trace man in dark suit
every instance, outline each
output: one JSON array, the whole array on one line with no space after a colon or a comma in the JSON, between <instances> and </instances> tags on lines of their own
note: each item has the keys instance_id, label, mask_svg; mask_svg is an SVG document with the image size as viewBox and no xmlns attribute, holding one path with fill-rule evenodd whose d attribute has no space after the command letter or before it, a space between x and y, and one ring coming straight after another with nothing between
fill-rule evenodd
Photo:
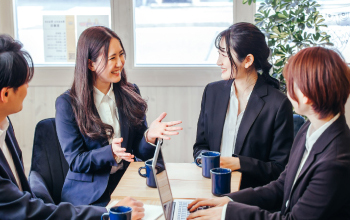
<instances>
[{"instance_id":1,"label":"man in dark suit","mask_svg":"<svg viewBox=\"0 0 350 220\"><path fill-rule=\"evenodd\" d=\"M243 220L250 219L254 220L263 219L291 219L295 220L304 219L326 219L339 220L350 219L350 131L345 119L345 104L350 94L350 71L347 65L336 52L320 47L304 49L290 59L284 70L284 74L288 87L288 96L296 112L307 117L309 121L302 126L295 139L290 155L289 163L278 179L262 187L250 188L216 199L198 199L189 205L190 211L194 210L199 206L213 206L209 210L198 211L190 215L188 219L232 219ZM273 213L271 210L281 210Z\"/></svg>"},{"instance_id":2,"label":"man in dark suit","mask_svg":"<svg viewBox=\"0 0 350 220\"><path fill-rule=\"evenodd\" d=\"M83 206L74 206L69 203L61 203L58 205L45 203L40 199L36 198L29 185L23 169L22 153L16 140L12 126L8 118L8 115L16 113L22 110L22 104L27 92L28 83L34 74L32 60L29 54L22 50L22 45L18 42L14 41L10 36L4 35L0 35L0 219L96 219L100 219L101 215L107 211L105 207ZM124 205L133 207L133 219L138 219L144 216L143 204L129 197L119 202L117 205Z\"/></svg>"}]
</instances>

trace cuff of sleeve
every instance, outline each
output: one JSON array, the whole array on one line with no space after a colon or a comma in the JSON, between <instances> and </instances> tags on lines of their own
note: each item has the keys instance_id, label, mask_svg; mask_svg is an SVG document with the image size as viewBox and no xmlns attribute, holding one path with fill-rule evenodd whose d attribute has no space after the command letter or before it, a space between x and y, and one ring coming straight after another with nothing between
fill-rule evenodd
<instances>
[{"instance_id":1,"label":"cuff of sleeve","mask_svg":"<svg viewBox=\"0 0 350 220\"><path fill-rule=\"evenodd\" d=\"M149 142L148 143L147 134L149 129L147 129L144 133L144 137L146 142L151 145L155 147L157 146L153 143Z\"/></svg>"},{"instance_id":2,"label":"cuff of sleeve","mask_svg":"<svg viewBox=\"0 0 350 220\"><path fill-rule=\"evenodd\" d=\"M225 204L222 209L221 220L225 220L227 207L227 204Z\"/></svg>"},{"instance_id":3,"label":"cuff of sleeve","mask_svg":"<svg viewBox=\"0 0 350 220\"><path fill-rule=\"evenodd\" d=\"M228 198L233 202L235 200L233 200L228 196L224 196Z\"/></svg>"},{"instance_id":4,"label":"cuff of sleeve","mask_svg":"<svg viewBox=\"0 0 350 220\"><path fill-rule=\"evenodd\" d=\"M195 160L196 164L201 164L201 155L199 155Z\"/></svg>"},{"instance_id":5,"label":"cuff of sleeve","mask_svg":"<svg viewBox=\"0 0 350 220\"><path fill-rule=\"evenodd\" d=\"M114 157L117 163L120 164L122 160L122 159L117 156Z\"/></svg>"}]
</instances>

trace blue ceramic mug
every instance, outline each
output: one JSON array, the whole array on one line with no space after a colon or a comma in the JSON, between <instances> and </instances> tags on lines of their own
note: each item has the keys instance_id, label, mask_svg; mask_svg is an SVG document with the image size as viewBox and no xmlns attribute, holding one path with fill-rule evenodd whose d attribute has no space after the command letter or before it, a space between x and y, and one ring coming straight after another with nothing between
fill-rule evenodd
<instances>
[{"instance_id":1,"label":"blue ceramic mug","mask_svg":"<svg viewBox=\"0 0 350 220\"><path fill-rule=\"evenodd\" d=\"M115 206L110 209L108 213L106 213L102 214L101 219L102 220L104 220L106 216L108 216L110 220L131 220L132 212L132 208L127 206Z\"/></svg>"},{"instance_id":2,"label":"blue ceramic mug","mask_svg":"<svg viewBox=\"0 0 350 220\"><path fill-rule=\"evenodd\" d=\"M152 168L152 164L153 160L151 159L150 159L145 162L145 166L144 167L140 167L138 171L139 175L146 178L146 185L153 188L157 188ZM144 174L141 173L141 170L144 169L146 170L146 173Z\"/></svg>"},{"instance_id":3,"label":"blue ceramic mug","mask_svg":"<svg viewBox=\"0 0 350 220\"><path fill-rule=\"evenodd\" d=\"M225 168L215 168L210 170L211 174L212 184L212 194L216 196L221 196L224 194L230 193L231 191L231 169Z\"/></svg>"},{"instance_id":4,"label":"blue ceramic mug","mask_svg":"<svg viewBox=\"0 0 350 220\"><path fill-rule=\"evenodd\" d=\"M220 167L220 152L212 151L208 151L206 152L202 152L201 155L201 163L198 163L200 162L196 160L195 163L196 161L197 166L202 167L202 175L207 178L211 178L210 171L211 169Z\"/></svg>"}]
</instances>

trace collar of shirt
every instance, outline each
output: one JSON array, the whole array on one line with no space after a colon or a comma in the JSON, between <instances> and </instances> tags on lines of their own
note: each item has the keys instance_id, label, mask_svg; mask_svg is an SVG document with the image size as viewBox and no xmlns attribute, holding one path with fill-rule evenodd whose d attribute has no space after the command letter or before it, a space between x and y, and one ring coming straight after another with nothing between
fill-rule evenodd
<instances>
[{"instance_id":1,"label":"collar of shirt","mask_svg":"<svg viewBox=\"0 0 350 220\"><path fill-rule=\"evenodd\" d=\"M111 84L110 88L106 95L100 91L100 90L95 87L93 88L94 90L94 102L97 109L98 109L101 103L105 97L109 97L115 104L115 98L113 90L113 84Z\"/></svg>"},{"instance_id":2,"label":"collar of shirt","mask_svg":"<svg viewBox=\"0 0 350 220\"><path fill-rule=\"evenodd\" d=\"M235 92L235 83L233 82L231 87L230 96L231 97L235 97L237 99ZM248 101L250 97L252 92L252 90L247 97L247 99Z\"/></svg>"},{"instance_id":3,"label":"collar of shirt","mask_svg":"<svg viewBox=\"0 0 350 220\"><path fill-rule=\"evenodd\" d=\"M310 135L310 132L311 125L310 123L309 127L307 131L306 142L306 149L309 153L310 152L314 144L317 140L328 127L335 121L339 118L340 114L339 113L335 116L329 121L323 125L315 131Z\"/></svg>"},{"instance_id":4,"label":"collar of shirt","mask_svg":"<svg viewBox=\"0 0 350 220\"><path fill-rule=\"evenodd\" d=\"M6 136L6 132L9 126L9 122L7 118L6 118L1 122L0 123L0 143L1 149L4 145L5 138Z\"/></svg>"}]
</instances>

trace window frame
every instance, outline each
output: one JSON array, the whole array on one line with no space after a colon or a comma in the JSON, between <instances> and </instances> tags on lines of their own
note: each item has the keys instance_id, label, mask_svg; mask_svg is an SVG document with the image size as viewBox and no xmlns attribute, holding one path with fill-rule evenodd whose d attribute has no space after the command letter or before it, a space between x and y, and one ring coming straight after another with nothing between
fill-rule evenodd
<instances>
[{"instance_id":1,"label":"window frame","mask_svg":"<svg viewBox=\"0 0 350 220\"><path fill-rule=\"evenodd\" d=\"M134 66L134 59L135 50L134 43L135 36L134 31L134 0L110 0L111 10L111 27L121 38L127 54L127 60L125 64L126 73L128 77L128 81L138 84L140 86L158 87L171 86L204 86L210 82L220 80L220 72L219 67L211 66ZM74 65L58 66L51 65L49 66L35 66L35 74L30 84L32 86L40 86L44 87L53 86L70 86L73 80L74 70ZM2 0L0 3L0 33L6 33L13 37L18 36L15 29L16 17L14 0ZM254 15L256 10L254 2L252 5L242 4L242 0L233 0L233 19L234 23L239 22L249 22L254 23ZM10 8L13 10L8 10Z\"/></svg>"}]
</instances>

